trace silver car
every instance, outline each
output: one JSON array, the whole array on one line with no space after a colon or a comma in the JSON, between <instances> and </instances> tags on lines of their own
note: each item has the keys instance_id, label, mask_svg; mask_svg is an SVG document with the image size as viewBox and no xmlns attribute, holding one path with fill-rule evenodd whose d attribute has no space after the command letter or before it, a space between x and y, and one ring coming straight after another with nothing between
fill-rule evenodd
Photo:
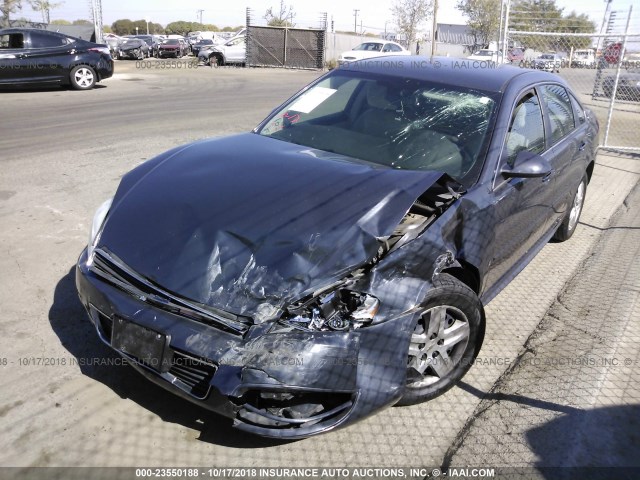
<instances>
[{"instance_id":1,"label":"silver car","mask_svg":"<svg viewBox=\"0 0 640 480\"><path fill-rule=\"evenodd\" d=\"M203 46L198 53L198 60L206 64L213 66L221 66L227 64L243 64L246 60L246 48L245 35L235 37L222 45Z\"/></svg>"}]
</instances>

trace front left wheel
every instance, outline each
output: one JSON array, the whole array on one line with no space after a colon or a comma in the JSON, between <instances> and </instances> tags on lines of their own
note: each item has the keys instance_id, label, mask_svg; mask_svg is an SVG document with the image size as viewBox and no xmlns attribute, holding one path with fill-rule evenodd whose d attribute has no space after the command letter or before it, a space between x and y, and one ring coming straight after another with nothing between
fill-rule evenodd
<instances>
[{"instance_id":1,"label":"front left wheel","mask_svg":"<svg viewBox=\"0 0 640 480\"><path fill-rule=\"evenodd\" d=\"M467 372L477 356L484 338L484 314L483 307L478 297L469 287L450 275L442 273L437 276L432 289L422 309L422 313L415 324L408 350L406 390L398 405L410 405L430 400L444 393L456 384Z\"/></svg>"},{"instance_id":2,"label":"front left wheel","mask_svg":"<svg viewBox=\"0 0 640 480\"><path fill-rule=\"evenodd\" d=\"M94 87L96 82L96 74L94 70L90 66L84 65L79 65L72 69L70 73L70 82L73 89L80 90L86 90L90 89Z\"/></svg>"}]
</instances>

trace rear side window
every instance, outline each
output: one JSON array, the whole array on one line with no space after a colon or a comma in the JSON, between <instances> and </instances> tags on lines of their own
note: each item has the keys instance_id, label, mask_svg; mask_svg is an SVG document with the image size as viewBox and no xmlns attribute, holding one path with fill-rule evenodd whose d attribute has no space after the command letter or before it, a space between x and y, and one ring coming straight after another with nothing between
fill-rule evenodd
<instances>
[{"instance_id":1,"label":"rear side window","mask_svg":"<svg viewBox=\"0 0 640 480\"><path fill-rule=\"evenodd\" d=\"M61 46L68 44L69 42L67 38L56 35L50 35L45 33L37 32L31 32L30 36L31 40L31 48L47 48Z\"/></svg>"},{"instance_id":2,"label":"rear side window","mask_svg":"<svg viewBox=\"0 0 640 480\"><path fill-rule=\"evenodd\" d=\"M581 124L585 122L586 116L584 110L576 98L572 95L570 95L574 110L574 118L578 121L575 123Z\"/></svg>"},{"instance_id":3,"label":"rear side window","mask_svg":"<svg viewBox=\"0 0 640 480\"><path fill-rule=\"evenodd\" d=\"M545 149L545 139L543 118L538 97L533 91L522 97L516 106L511 120L506 144L507 154L507 162L512 168L517 155L522 151L529 151L533 153L542 153Z\"/></svg>"},{"instance_id":4,"label":"rear side window","mask_svg":"<svg viewBox=\"0 0 640 480\"><path fill-rule=\"evenodd\" d=\"M568 93L564 87L557 85L543 85L541 89L543 99L547 107L551 128L550 137L554 144L565 136L575 128L575 122L572 103Z\"/></svg>"},{"instance_id":5,"label":"rear side window","mask_svg":"<svg viewBox=\"0 0 640 480\"><path fill-rule=\"evenodd\" d=\"M22 33L13 33L7 34L0 35L0 49L13 49L24 48L24 38Z\"/></svg>"}]
</instances>

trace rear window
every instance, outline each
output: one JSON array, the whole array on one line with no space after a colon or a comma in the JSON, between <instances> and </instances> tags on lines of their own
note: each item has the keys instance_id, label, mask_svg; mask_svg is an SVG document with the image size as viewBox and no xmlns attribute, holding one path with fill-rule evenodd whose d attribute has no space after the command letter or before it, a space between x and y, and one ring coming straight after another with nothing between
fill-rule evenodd
<instances>
[{"instance_id":1,"label":"rear window","mask_svg":"<svg viewBox=\"0 0 640 480\"><path fill-rule=\"evenodd\" d=\"M546 85L541 88L542 92L542 96L548 108L551 128L551 133L552 143L556 143L575 128L575 123L573 111L573 106L570 98L565 88L558 85Z\"/></svg>"},{"instance_id":2,"label":"rear window","mask_svg":"<svg viewBox=\"0 0 640 480\"><path fill-rule=\"evenodd\" d=\"M31 48L48 48L61 46L66 45L70 42L68 38L61 36L49 34L42 32L30 32Z\"/></svg>"},{"instance_id":3,"label":"rear window","mask_svg":"<svg viewBox=\"0 0 640 480\"><path fill-rule=\"evenodd\" d=\"M24 37L22 33L13 33L9 34L4 34L0 35L0 49L9 49L24 48Z\"/></svg>"}]
</instances>

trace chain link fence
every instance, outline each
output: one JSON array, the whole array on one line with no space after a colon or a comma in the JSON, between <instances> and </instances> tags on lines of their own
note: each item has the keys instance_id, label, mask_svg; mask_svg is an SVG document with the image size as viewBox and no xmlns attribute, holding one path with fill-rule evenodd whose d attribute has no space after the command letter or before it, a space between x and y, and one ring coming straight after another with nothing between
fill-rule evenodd
<instances>
[{"instance_id":1,"label":"chain link fence","mask_svg":"<svg viewBox=\"0 0 640 480\"><path fill-rule=\"evenodd\" d=\"M304 69L320 69L324 67L326 37L327 17L326 13L321 14L313 28L305 28L294 26L274 26L264 25L264 22L257 18L251 9L247 9L247 37L246 62L247 66L257 66L280 67Z\"/></svg>"},{"instance_id":2,"label":"chain link fence","mask_svg":"<svg viewBox=\"0 0 640 480\"><path fill-rule=\"evenodd\" d=\"M577 94L582 103L594 112L600 123L600 147L605 149L633 152L640 152L640 141L637 134L637 127L640 121L640 52L640 37L640 33L627 33L614 37L609 35L579 34L552 32L535 32L509 31L509 47L505 60L514 65L553 72L564 78Z\"/></svg>"}]
</instances>

